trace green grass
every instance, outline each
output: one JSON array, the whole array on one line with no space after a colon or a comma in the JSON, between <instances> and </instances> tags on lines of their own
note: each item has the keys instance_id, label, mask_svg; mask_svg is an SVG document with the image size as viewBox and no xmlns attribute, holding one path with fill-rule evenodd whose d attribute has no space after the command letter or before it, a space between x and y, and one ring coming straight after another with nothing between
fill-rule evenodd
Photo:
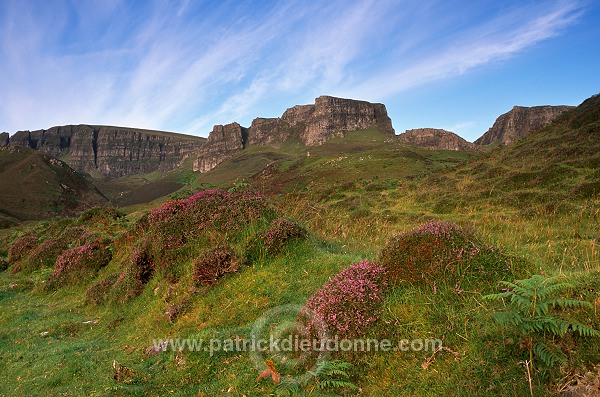
<instances>
[{"instance_id":1,"label":"green grass","mask_svg":"<svg viewBox=\"0 0 600 397\"><path fill-rule=\"evenodd\" d=\"M391 237L438 218L475 229L483 243L496 246L516 261L514 272L487 278L476 277L457 284L440 275L422 284L401 283L388 290L381 320L368 332L371 337L390 340L440 338L447 350L342 354L336 357L352 362L351 379L362 391L348 395L375 396L529 396L521 340L491 320L496 307L481 297L500 290L499 279L514 281L534 274L563 275L577 286L572 297L593 303L594 310L573 310L568 315L596 329L600 329L600 201L593 185L598 177L593 139L584 134L596 134L597 118L588 119L594 108L565 115L556 125L517 145L477 153L431 151L387 141L375 131L358 132L310 149L290 143L280 148L252 147L206 174L194 175L184 168L160 177L148 176L145 181L122 180L130 189L148 182L172 181L185 185L177 195L213 184L228 188L242 181L271 198L279 216L296 220L309 231L308 239L291 244L280 256L262 257L221 278L211 289L191 288L191 263L207 244L228 242L241 257L248 239L268 227L268 220L247 228L233 240L223 241L221 231L204 231L208 234L185 249L186 259L176 263L182 270L180 279L172 283L159 274L152 278L141 295L122 304L89 305L85 299L86 285L123 270L133 243L125 238L148 206L140 204L126 208L127 216L106 224L84 225L119 242L112 262L84 285L48 292L41 288L53 269L43 268L30 273L0 272L0 395L185 396L272 396L274 385L257 377L261 371L248 353L220 350L211 357L207 352L167 352L150 357L144 353L154 338L248 338L256 320L271 309L285 304L302 304L331 277L349 265L363 259L373 260ZM558 390L600 362L599 340L572 336L557 341L569 357L565 367L537 368L532 385L534 396L558 395ZM63 229L70 220L37 225L32 223L1 231L0 256L6 256L11 241L31 228L47 235ZM114 381L113 359L133 371L124 383ZM175 322L164 316L168 304L187 303ZM153 206L167 200L163 196Z\"/></svg>"}]
</instances>

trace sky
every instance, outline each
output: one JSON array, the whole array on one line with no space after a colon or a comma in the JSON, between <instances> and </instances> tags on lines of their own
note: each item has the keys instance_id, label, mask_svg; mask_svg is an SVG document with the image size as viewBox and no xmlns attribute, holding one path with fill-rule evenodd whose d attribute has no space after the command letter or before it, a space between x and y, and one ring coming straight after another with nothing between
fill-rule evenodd
<instances>
[{"instance_id":1,"label":"sky","mask_svg":"<svg viewBox=\"0 0 600 397\"><path fill-rule=\"evenodd\" d=\"M207 136L214 125L235 122L248 127L255 117L279 117L290 106L314 103L315 97L326 95L384 103L397 134L409 129L426 127L450 129L471 142L483 134L498 116L515 106L576 105L600 91L600 2L593 0L474 0L325 0L249 1L141 0L0 0L0 131L37 130L68 124L101 124L153 129Z\"/></svg>"}]
</instances>

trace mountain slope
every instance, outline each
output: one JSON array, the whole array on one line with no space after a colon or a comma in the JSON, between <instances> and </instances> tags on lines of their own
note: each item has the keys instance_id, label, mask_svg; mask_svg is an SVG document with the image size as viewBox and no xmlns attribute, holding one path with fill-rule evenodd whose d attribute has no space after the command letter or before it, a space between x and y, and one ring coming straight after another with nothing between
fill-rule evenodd
<instances>
[{"instance_id":1,"label":"mountain slope","mask_svg":"<svg viewBox=\"0 0 600 397\"><path fill-rule=\"evenodd\" d=\"M479 146L467 141L453 132L441 129L429 128L420 128L406 131L396 137L401 142L409 143L429 149L436 150L478 150Z\"/></svg>"},{"instance_id":2,"label":"mountain slope","mask_svg":"<svg viewBox=\"0 0 600 397\"><path fill-rule=\"evenodd\" d=\"M39 219L62 215L73 214L87 207L106 204L106 199L92 184L77 173L65 163L47 155L34 150L20 147L0 148L0 213L21 220Z\"/></svg>"},{"instance_id":3,"label":"mountain slope","mask_svg":"<svg viewBox=\"0 0 600 397\"><path fill-rule=\"evenodd\" d=\"M588 99L577 107L565 112L544 128L524 139L512 145L496 148L488 156L484 156L455 170L429 179L421 190L424 197L441 199L440 191L460 191L465 203L483 202L485 200L522 208L531 205L540 205L551 211L568 207L573 201L597 199L600 192L600 96L597 95Z\"/></svg>"},{"instance_id":4,"label":"mountain slope","mask_svg":"<svg viewBox=\"0 0 600 397\"><path fill-rule=\"evenodd\" d=\"M498 117L493 126L476 141L475 144L482 145L487 145L495 143L509 144L526 137L526 136L550 123L563 113L573 108L572 106L538 106L532 107L514 106L510 111Z\"/></svg>"}]
</instances>

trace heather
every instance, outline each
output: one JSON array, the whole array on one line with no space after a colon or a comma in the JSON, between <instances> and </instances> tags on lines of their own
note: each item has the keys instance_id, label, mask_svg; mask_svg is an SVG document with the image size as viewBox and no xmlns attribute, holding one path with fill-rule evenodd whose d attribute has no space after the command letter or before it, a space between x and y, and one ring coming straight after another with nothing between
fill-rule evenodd
<instances>
[{"instance_id":1,"label":"heather","mask_svg":"<svg viewBox=\"0 0 600 397\"><path fill-rule=\"evenodd\" d=\"M48 283L49 288L59 286L86 282L87 278L95 276L96 272L108 264L111 260L112 254L109 249L107 241L96 240L96 241L71 248L61 254L57 259L54 266L54 271L50 276Z\"/></svg>"},{"instance_id":2,"label":"heather","mask_svg":"<svg viewBox=\"0 0 600 397\"><path fill-rule=\"evenodd\" d=\"M147 239L143 239L135 245L126 257L124 265L117 274L111 274L104 279L98 282L97 291L89 291L91 295L99 295L100 299L96 299L96 303L100 303L108 300L112 302L121 304L142 294L146 285L150 280L156 271L156 267L154 258L150 250L150 244ZM104 287L109 289L105 294L103 291Z\"/></svg>"},{"instance_id":3,"label":"heather","mask_svg":"<svg viewBox=\"0 0 600 397\"><path fill-rule=\"evenodd\" d=\"M322 333L321 329L324 322L328 332L331 336L352 339L365 336L370 327L380 318L382 305L386 288L386 272L384 267L370 261L364 260L353 264L336 275L327 282L308 299L305 307L308 319L308 333L318 335Z\"/></svg>"},{"instance_id":4,"label":"heather","mask_svg":"<svg viewBox=\"0 0 600 397\"><path fill-rule=\"evenodd\" d=\"M193 258L198 248L212 245L221 241L227 241L234 243L245 240L250 232L275 216L275 211L269 202L259 193L245 191L241 192L213 189L199 192L186 198L167 201L159 207L151 210L147 217L142 217L138 225L138 234L150 236L152 253L156 259L158 269L173 280L181 278L182 272L178 265Z\"/></svg>"},{"instance_id":5,"label":"heather","mask_svg":"<svg viewBox=\"0 0 600 397\"><path fill-rule=\"evenodd\" d=\"M254 236L247 245L246 250L246 256L249 261L255 260L261 257L272 257L281 254L295 242L305 239L308 235L307 230L300 226L297 222L283 218L277 218L272 221L268 229Z\"/></svg>"},{"instance_id":6,"label":"heather","mask_svg":"<svg viewBox=\"0 0 600 397\"><path fill-rule=\"evenodd\" d=\"M291 374L318 371L313 355L285 355L272 350L256 363L249 354L224 346L212 355L202 351L169 351L146 355L155 338L248 339L254 324L268 311L289 305L297 309L283 318L275 316L268 331L285 335L304 331L297 322L302 307L320 316L301 316L313 334L322 335L323 323L332 338L411 340L434 338L443 340L443 350L335 353L330 356L351 362L350 378L361 390L340 395L388 396L457 395L489 396L528 395L526 340L509 327L500 327L494 320L494 307L482 297L490 293L503 294L501 280L514 282L535 274L564 274L576 286L567 298L589 301L593 309L572 308L565 311L571 320L600 329L597 312L599 294L597 213L591 202L578 213L523 217L518 212L486 206L459 213L460 194L450 190L446 206L423 202L411 192L420 181L398 175L402 165L390 166L395 158L406 157L408 150L381 153L376 172L368 169L365 153L345 153L323 161L318 156L327 146L319 146L301 160L276 160L268 171L291 170L289 184L273 195L213 189L181 199L196 186L188 186L159 205L123 208L121 217L109 209L95 209L75 219L45 222L10 232L0 248L0 257L7 256L12 243L25 234L38 239L19 261L22 272L0 272L0 304L3 308L0 333L1 394L104 395L108 396L163 395L202 396L225 395L278 396L272 377L257 379L266 362L273 362L284 383ZM568 358L566 365L533 370L533 396L557 395L569 385L580 383L598 361L598 339L586 339L570 331L557 345ZM105 266L51 290L43 288L62 254L108 236L113 243L105 245L113 259ZM416 161L445 158L456 159L456 154L419 151ZM248 179L249 188L268 191L270 184ZM209 186L216 174L195 174ZM121 371L133 374L131 382L121 380ZM253 162L274 159L253 153ZM509 303L497 302L499 311L507 308ZM306 389L306 394L315 395L319 389ZM40 252L40 265L31 261ZM59 242L66 248L57 255ZM415 165L406 160L407 170Z\"/></svg>"},{"instance_id":7,"label":"heather","mask_svg":"<svg viewBox=\"0 0 600 397\"><path fill-rule=\"evenodd\" d=\"M199 286L210 286L216 283L217 279L228 273L234 273L238 271L239 267L238 261L234 252L229 246L220 245L210 248L202 252L198 258L193 261L193 273L192 277L194 282Z\"/></svg>"},{"instance_id":8,"label":"heather","mask_svg":"<svg viewBox=\"0 0 600 397\"><path fill-rule=\"evenodd\" d=\"M8 259L9 263L13 264L17 262L22 258L31 252L36 246L38 242L38 237L31 235L26 235L16 238L10 246L8 252Z\"/></svg>"},{"instance_id":9,"label":"heather","mask_svg":"<svg viewBox=\"0 0 600 397\"><path fill-rule=\"evenodd\" d=\"M444 282L461 284L463 280L473 277L478 278L491 278L512 273L513 262L497 248L491 245L483 243L473 230L461 227L451 222L443 221L432 221L394 237L381 249L377 260L388 270L390 281L395 284L405 281L432 285Z\"/></svg>"}]
</instances>

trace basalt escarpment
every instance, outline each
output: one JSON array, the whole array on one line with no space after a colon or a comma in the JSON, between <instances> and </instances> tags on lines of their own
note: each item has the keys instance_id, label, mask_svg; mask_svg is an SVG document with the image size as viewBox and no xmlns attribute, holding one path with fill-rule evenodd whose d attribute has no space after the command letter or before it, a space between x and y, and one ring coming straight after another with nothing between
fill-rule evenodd
<instances>
[{"instance_id":1,"label":"basalt escarpment","mask_svg":"<svg viewBox=\"0 0 600 397\"><path fill-rule=\"evenodd\" d=\"M214 126L213 130L209 135L208 139L204 146L198 151L198 159L194 162L193 169L196 172L206 172L214 168L225 159L228 158L244 149L247 139L248 130L237 123L233 123L225 125L218 125Z\"/></svg>"},{"instance_id":2,"label":"basalt escarpment","mask_svg":"<svg viewBox=\"0 0 600 397\"><path fill-rule=\"evenodd\" d=\"M7 142L12 146L20 146L36 149L57 158L61 158L77 171L99 176L112 178L156 171L168 171L180 165L184 159L200 150L206 140L203 138L173 133L120 127L80 125L56 126L47 130L21 131L14 134Z\"/></svg>"},{"instance_id":3,"label":"basalt escarpment","mask_svg":"<svg viewBox=\"0 0 600 397\"><path fill-rule=\"evenodd\" d=\"M8 146L9 140L9 133L7 132L4 132L0 133L0 147L3 147Z\"/></svg>"},{"instance_id":4,"label":"basalt escarpment","mask_svg":"<svg viewBox=\"0 0 600 397\"><path fill-rule=\"evenodd\" d=\"M287 109L280 118L256 118L247 129L236 123L216 126L210 134L206 145L201 150L194 166L194 170L204 172L211 170L226 159L252 145L280 147L286 142L293 140L297 141L306 146L320 145L335 137L343 137L345 132L371 129L376 129L393 139L395 135L391 120L388 115L385 105L377 103L324 96L315 99L315 105L300 105Z\"/></svg>"},{"instance_id":5,"label":"basalt escarpment","mask_svg":"<svg viewBox=\"0 0 600 397\"><path fill-rule=\"evenodd\" d=\"M530 107L514 106L510 111L499 116L491 128L478 139L474 142L479 145L487 145L495 143L499 143L507 145L525 137L549 124L566 111L575 108L572 106L540 106Z\"/></svg>"},{"instance_id":6,"label":"basalt escarpment","mask_svg":"<svg viewBox=\"0 0 600 397\"><path fill-rule=\"evenodd\" d=\"M454 133L443 129L425 128L408 130L397 136L398 141L400 142L412 144L432 150L458 150L471 151L478 150L480 146L473 143L471 143Z\"/></svg>"}]
</instances>

